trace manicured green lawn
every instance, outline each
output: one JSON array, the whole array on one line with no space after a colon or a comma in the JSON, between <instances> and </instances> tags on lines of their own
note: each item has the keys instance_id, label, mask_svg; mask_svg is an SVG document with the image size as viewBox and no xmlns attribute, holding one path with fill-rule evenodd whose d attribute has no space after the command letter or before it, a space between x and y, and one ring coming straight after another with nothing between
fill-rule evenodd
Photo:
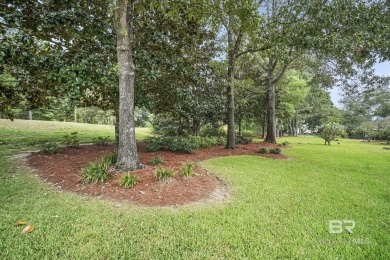
<instances>
[{"instance_id":1,"label":"manicured green lawn","mask_svg":"<svg viewBox=\"0 0 390 260\"><path fill-rule=\"evenodd\" d=\"M355 140L341 140L340 145L335 142L330 146L324 146L322 140L314 137L286 138L293 146L283 152L293 158L289 160L274 160L256 156L225 157L204 161L201 165L222 178L230 185L233 195L224 202L214 203L204 206L188 206L180 208L144 208L107 201L102 201L57 191L37 179L36 175L20 165L19 160L5 156L16 149L31 149L21 144L19 140L23 138L31 142L47 138L61 139L64 131L78 131L83 140L88 141L94 136L106 136L113 131L93 126L89 128L79 123L75 130L72 125L58 133L56 128L45 133L42 126L34 132L20 129L16 136L0 122L0 139L9 140L7 145L0 145L0 259L26 259L35 258L99 259L114 258L171 259L271 258L390 259L390 151L382 149L383 145L375 143L362 143ZM329 234L329 220L355 220L354 233ZM37 228L31 233L20 235L21 228L14 225L16 221L27 221ZM17 148L12 148L12 144L18 144ZM65 127L69 124L57 123Z\"/></svg>"}]
</instances>

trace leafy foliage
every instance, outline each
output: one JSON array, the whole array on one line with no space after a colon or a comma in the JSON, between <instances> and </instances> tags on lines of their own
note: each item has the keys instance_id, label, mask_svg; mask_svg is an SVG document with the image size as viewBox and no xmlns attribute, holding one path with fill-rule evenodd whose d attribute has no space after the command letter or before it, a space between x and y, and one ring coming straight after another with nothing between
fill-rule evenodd
<instances>
[{"instance_id":1,"label":"leafy foliage","mask_svg":"<svg viewBox=\"0 0 390 260\"><path fill-rule=\"evenodd\" d=\"M114 153L109 155L104 156L102 160L103 164L107 164L109 166L114 165L116 163L118 155L116 154L118 153Z\"/></svg>"},{"instance_id":2,"label":"leafy foliage","mask_svg":"<svg viewBox=\"0 0 390 260\"><path fill-rule=\"evenodd\" d=\"M102 183L108 179L109 178L109 174L108 170L109 164L105 162L96 163L90 162L82 171L82 179L84 183Z\"/></svg>"},{"instance_id":3,"label":"leafy foliage","mask_svg":"<svg viewBox=\"0 0 390 260\"><path fill-rule=\"evenodd\" d=\"M267 154L269 152L267 148L263 147L261 148L260 148L258 152L261 154Z\"/></svg>"},{"instance_id":4,"label":"leafy foliage","mask_svg":"<svg viewBox=\"0 0 390 260\"><path fill-rule=\"evenodd\" d=\"M283 146L288 146L289 144L289 142L287 141L285 141L283 142L282 143Z\"/></svg>"},{"instance_id":5,"label":"leafy foliage","mask_svg":"<svg viewBox=\"0 0 390 260\"><path fill-rule=\"evenodd\" d=\"M367 141L370 141L376 137L380 139L390 141L390 122L384 121L386 120L380 120L382 121L369 122L365 122L355 129L354 133L358 135L362 135Z\"/></svg>"},{"instance_id":6,"label":"leafy foliage","mask_svg":"<svg viewBox=\"0 0 390 260\"><path fill-rule=\"evenodd\" d=\"M168 136L160 136L158 137L154 137L150 139L145 147L146 150L152 152L160 150L175 151L179 151L187 153L193 153L196 149L201 148L207 148L218 145L221 145L225 143L225 139L222 137L208 137L190 136L186 137Z\"/></svg>"},{"instance_id":7,"label":"leafy foliage","mask_svg":"<svg viewBox=\"0 0 390 260\"><path fill-rule=\"evenodd\" d=\"M78 136L78 132L72 132L71 134L67 133L64 137L65 140L64 141L65 144L73 148L78 148L80 144L80 140Z\"/></svg>"},{"instance_id":8,"label":"leafy foliage","mask_svg":"<svg viewBox=\"0 0 390 260\"><path fill-rule=\"evenodd\" d=\"M281 149L277 147L273 148L269 150L269 153L274 154L281 154L282 153L282 149Z\"/></svg>"},{"instance_id":9,"label":"leafy foliage","mask_svg":"<svg viewBox=\"0 0 390 260\"><path fill-rule=\"evenodd\" d=\"M185 163L181 169L181 175L185 176L186 177L192 176L194 172L194 165L191 163Z\"/></svg>"},{"instance_id":10,"label":"leafy foliage","mask_svg":"<svg viewBox=\"0 0 390 260\"><path fill-rule=\"evenodd\" d=\"M238 135L237 135L236 134L235 139L236 144L247 144L252 142L254 140L250 137L242 136Z\"/></svg>"},{"instance_id":11,"label":"leafy foliage","mask_svg":"<svg viewBox=\"0 0 390 260\"><path fill-rule=\"evenodd\" d=\"M170 178L173 177L174 173L173 170L169 169L159 168L155 171L155 174L157 178L160 182L160 180L165 180Z\"/></svg>"},{"instance_id":12,"label":"leafy foliage","mask_svg":"<svg viewBox=\"0 0 390 260\"><path fill-rule=\"evenodd\" d=\"M42 144L40 149L40 153L45 154L55 154L61 152L61 148L59 146L56 142L49 142Z\"/></svg>"},{"instance_id":13,"label":"leafy foliage","mask_svg":"<svg viewBox=\"0 0 390 260\"><path fill-rule=\"evenodd\" d=\"M108 144L111 140L109 136L104 137L100 136L98 137L97 137L93 139L93 143L100 146L104 146Z\"/></svg>"},{"instance_id":14,"label":"leafy foliage","mask_svg":"<svg viewBox=\"0 0 390 260\"><path fill-rule=\"evenodd\" d=\"M318 130L317 135L325 140L325 146L326 144L330 145L330 142L336 138L336 137L341 135L343 133L343 129L342 126L336 123L332 122L329 123L325 124L323 124Z\"/></svg>"},{"instance_id":15,"label":"leafy foliage","mask_svg":"<svg viewBox=\"0 0 390 260\"><path fill-rule=\"evenodd\" d=\"M155 166L163 165L164 163L164 161L158 156L153 156L151 162L152 165Z\"/></svg>"},{"instance_id":16,"label":"leafy foliage","mask_svg":"<svg viewBox=\"0 0 390 260\"><path fill-rule=\"evenodd\" d=\"M138 178L136 176L129 174L131 173L127 173L123 175L118 182L118 184L125 187L126 188L131 188L135 186L138 182Z\"/></svg>"}]
</instances>

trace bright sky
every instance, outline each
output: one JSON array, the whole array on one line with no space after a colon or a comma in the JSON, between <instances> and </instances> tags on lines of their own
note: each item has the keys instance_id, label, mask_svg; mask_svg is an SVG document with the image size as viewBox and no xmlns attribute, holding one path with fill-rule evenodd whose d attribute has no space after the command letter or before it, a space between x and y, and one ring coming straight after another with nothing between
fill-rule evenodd
<instances>
[{"instance_id":1,"label":"bright sky","mask_svg":"<svg viewBox=\"0 0 390 260\"><path fill-rule=\"evenodd\" d=\"M382 62L384 63L379 63L375 66L376 74L382 76L390 76L390 62ZM342 106L343 105L339 104L339 100L343 97L341 97L341 92L338 90L340 89L333 89L330 91L331 97L331 98L335 106L341 108Z\"/></svg>"}]
</instances>

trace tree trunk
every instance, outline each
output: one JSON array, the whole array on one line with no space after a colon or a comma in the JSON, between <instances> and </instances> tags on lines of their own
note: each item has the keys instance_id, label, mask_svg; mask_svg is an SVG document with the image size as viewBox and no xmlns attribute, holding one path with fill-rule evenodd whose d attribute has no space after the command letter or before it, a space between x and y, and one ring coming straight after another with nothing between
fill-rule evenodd
<instances>
[{"instance_id":1,"label":"tree trunk","mask_svg":"<svg viewBox=\"0 0 390 260\"><path fill-rule=\"evenodd\" d=\"M30 120L34 119L32 117L32 112L31 108L28 112L29 117L29 121Z\"/></svg>"},{"instance_id":2,"label":"tree trunk","mask_svg":"<svg viewBox=\"0 0 390 260\"><path fill-rule=\"evenodd\" d=\"M200 120L194 119L193 120L192 132L194 136L199 136L200 134L200 129L201 127Z\"/></svg>"},{"instance_id":3,"label":"tree trunk","mask_svg":"<svg viewBox=\"0 0 390 260\"><path fill-rule=\"evenodd\" d=\"M238 128L239 132L238 135L242 136L243 135L242 132L242 121L241 117L239 117L238 124L239 130Z\"/></svg>"},{"instance_id":4,"label":"tree trunk","mask_svg":"<svg viewBox=\"0 0 390 260\"><path fill-rule=\"evenodd\" d=\"M267 86L267 97L268 101L267 114L267 134L265 139L264 142L272 143L276 143L276 122L275 91L275 85L273 81L273 62L271 58L269 58L269 60L268 69L266 82Z\"/></svg>"},{"instance_id":5,"label":"tree trunk","mask_svg":"<svg viewBox=\"0 0 390 260\"><path fill-rule=\"evenodd\" d=\"M263 113L262 118L262 133L261 131L262 135L261 138L265 138L266 121L266 113Z\"/></svg>"},{"instance_id":6,"label":"tree trunk","mask_svg":"<svg viewBox=\"0 0 390 260\"><path fill-rule=\"evenodd\" d=\"M134 108L134 76L135 76L133 59L132 55L133 35L133 15L134 9L133 2L128 0L117 0L115 12L115 26L117 38L117 55L119 71L119 132L118 155L116 166L119 169L124 171L135 170L142 167L138 159L137 149L135 135Z\"/></svg>"},{"instance_id":7,"label":"tree trunk","mask_svg":"<svg viewBox=\"0 0 390 260\"><path fill-rule=\"evenodd\" d=\"M75 105L74 110L74 123L77 123L77 108Z\"/></svg>"},{"instance_id":8,"label":"tree trunk","mask_svg":"<svg viewBox=\"0 0 390 260\"><path fill-rule=\"evenodd\" d=\"M118 148L119 145L119 106L117 106L115 110L115 142Z\"/></svg>"},{"instance_id":9,"label":"tree trunk","mask_svg":"<svg viewBox=\"0 0 390 260\"><path fill-rule=\"evenodd\" d=\"M235 57L233 40L233 36L231 30L228 30L228 87L227 91L228 103L227 105L228 111L227 115L228 119L227 139L226 148L229 149L235 149L235 143L234 120L234 69Z\"/></svg>"}]
</instances>

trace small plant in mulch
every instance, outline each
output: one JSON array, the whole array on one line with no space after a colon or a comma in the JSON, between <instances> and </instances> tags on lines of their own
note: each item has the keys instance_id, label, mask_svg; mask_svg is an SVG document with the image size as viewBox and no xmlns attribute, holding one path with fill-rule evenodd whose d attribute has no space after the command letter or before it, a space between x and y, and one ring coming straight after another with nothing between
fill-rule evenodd
<instances>
[{"instance_id":1,"label":"small plant in mulch","mask_svg":"<svg viewBox=\"0 0 390 260\"><path fill-rule=\"evenodd\" d=\"M127 188L131 188L135 186L138 182L138 180L137 176L132 175L129 173L125 173L120 179L118 183L119 185L124 187Z\"/></svg>"},{"instance_id":2,"label":"small plant in mulch","mask_svg":"<svg viewBox=\"0 0 390 260\"><path fill-rule=\"evenodd\" d=\"M61 150L61 149L57 143L53 142L48 142L41 145L40 150L39 152L43 154L56 154L62 151Z\"/></svg>"},{"instance_id":3,"label":"small plant in mulch","mask_svg":"<svg viewBox=\"0 0 390 260\"><path fill-rule=\"evenodd\" d=\"M110 144L111 140L109 136L104 137L98 136L100 137L93 138L92 142L97 145L100 146L104 146L108 145L109 142Z\"/></svg>"},{"instance_id":4,"label":"small plant in mulch","mask_svg":"<svg viewBox=\"0 0 390 260\"><path fill-rule=\"evenodd\" d=\"M97 163L90 162L83 170L82 168L82 181L85 183L102 183L108 179L109 177L109 173L108 169L109 165L107 162L103 162Z\"/></svg>"},{"instance_id":5,"label":"small plant in mulch","mask_svg":"<svg viewBox=\"0 0 390 260\"><path fill-rule=\"evenodd\" d=\"M157 180L162 181L160 180L165 180L170 178L173 177L174 173L173 170L161 168L158 168L155 172L155 174L157 178Z\"/></svg>"},{"instance_id":6,"label":"small plant in mulch","mask_svg":"<svg viewBox=\"0 0 390 260\"><path fill-rule=\"evenodd\" d=\"M261 150L258 151L258 153L263 154L267 154L269 152L267 148L263 147L259 149Z\"/></svg>"},{"instance_id":7,"label":"small plant in mulch","mask_svg":"<svg viewBox=\"0 0 390 260\"><path fill-rule=\"evenodd\" d=\"M64 144L65 144L73 148L78 148L80 144L80 140L78 136L78 132L73 132L70 134L67 133L64 137Z\"/></svg>"},{"instance_id":8,"label":"small plant in mulch","mask_svg":"<svg viewBox=\"0 0 390 260\"><path fill-rule=\"evenodd\" d=\"M156 166L163 165L164 163L164 161L158 156L153 156L151 160L151 164L154 166Z\"/></svg>"},{"instance_id":9,"label":"small plant in mulch","mask_svg":"<svg viewBox=\"0 0 390 260\"><path fill-rule=\"evenodd\" d=\"M275 148L273 148L268 151L272 154L281 154L282 153L282 149L281 149L277 147Z\"/></svg>"},{"instance_id":10,"label":"small plant in mulch","mask_svg":"<svg viewBox=\"0 0 390 260\"><path fill-rule=\"evenodd\" d=\"M181 169L180 173L181 173L182 176L189 177L193 175L194 173L194 165L191 163L185 163Z\"/></svg>"},{"instance_id":11,"label":"small plant in mulch","mask_svg":"<svg viewBox=\"0 0 390 260\"><path fill-rule=\"evenodd\" d=\"M280 144L277 145L280 147L285 147L289 145L289 142L287 141L285 141Z\"/></svg>"},{"instance_id":12,"label":"small plant in mulch","mask_svg":"<svg viewBox=\"0 0 390 260\"><path fill-rule=\"evenodd\" d=\"M117 155L118 157L117 153L112 153L114 154L105 155L102 160L102 163L104 163L110 166L115 164L117 160Z\"/></svg>"}]
</instances>

